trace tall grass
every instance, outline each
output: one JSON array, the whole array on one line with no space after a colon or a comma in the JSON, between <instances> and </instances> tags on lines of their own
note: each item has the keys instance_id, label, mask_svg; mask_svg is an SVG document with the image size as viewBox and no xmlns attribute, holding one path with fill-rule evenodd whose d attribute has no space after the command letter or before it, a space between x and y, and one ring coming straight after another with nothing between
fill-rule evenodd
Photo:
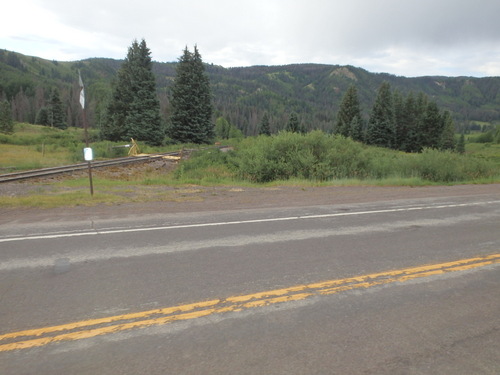
<instances>
[{"instance_id":1,"label":"tall grass","mask_svg":"<svg viewBox=\"0 0 500 375\"><path fill-rule=\"evenodd\" d=\"M187 160L183 161L173 173L173 179L188 184L193 184L214 185L235 182L236 170L229 153L221 152L218 148L210 147L193 153L191 157ZM170 183L167 179L164 183Z\"/></svg>"},{"instance_id":2,"label":"tall grass","mask_svg":"<svg viewBox=\"0 0 500 375\"><path fill-rule=\"evenodd\" d=\"M32 169L83 162L83 149L86 144L84 129L70 128L63 130L44 126L21 123L16 123L12 135L0 134L0 168L7 168L12 167L17 170ZM95 160L127 156L129 148L121 147L128 142L119 142L99 141L99 134L97 130L89 129L87 136L92 148ZM139 143L141 152L146 153L176 151L181 147L178 145L172 145L160 148L155 148Z\"/></svg>"},{"instance_id":3,"label":"tall grass","mask_svg":"<svg viewBox=\"0 0 500 375\"><path fill-rule=\"evenodd\" d=\"M472 182L482 180L494 180L499 178L500 172L498 165L488 160L467 155L428 149L419 154L408 154L386 149L366 146L343 137L328 135L318 130L304 135L295 133L283 132L271 137L267 136L246 139L240 143L236 151L224 154L216 150L204 152L181 164L175 176L178 179L188 179L200 181L212 175L212 180L240 179L251 182L262 183L300 179L321 182L329 181L334 183L343 180L380 181L399 181L406 184Z\"/></svg>"},{"instance_id":4,"label":"tall grass","mask_svg":"<svg viewBox=\"0 0 500 375\"><path fill-rule=\"evenodd\" d=\"M472 151L480 157L428 149L419 154L408 154L387 149L367 146L343 137L326 134L320 131L314 131L307 134L283 132L273 136L250 137L237 142L234 151L224 153L214 147L194 152L190 159L182 162L172 175L146 173L135 182L144 185L164 185L195 184L204 185L270 183L278 181L282 183L300 181L315 184L372 184L417 185L429 183L456 183L486 181L491 182L500 180L500 145L491 143L467 144L467 149ZM83 161L84 130L71 128L63 131L46 127L26 124L16 124L15 133L10 135L0 135L0 168L15 167L19 169L30 169L48 166L68 164ZM97 132L91 130L89 134L96 159L125 156L129 149L117 147L127 142L114 142L96 141ZM182 146L174 145L160 149L140 145L141 151L147 153L178 150Z\"/></svg>"}]
</instances>

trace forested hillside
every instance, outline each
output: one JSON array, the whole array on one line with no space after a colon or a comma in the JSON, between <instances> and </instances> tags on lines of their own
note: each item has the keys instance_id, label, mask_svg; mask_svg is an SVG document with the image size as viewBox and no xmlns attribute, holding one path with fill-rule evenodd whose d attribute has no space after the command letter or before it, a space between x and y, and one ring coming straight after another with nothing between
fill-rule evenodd
<instances>
[{"instance_id":1,"label":"forested hillside","mask_svg":"<svg viewBox=\"0 0 500 375\"><path fill-rule=\"evenodd\" d=\"M500 77L475 78L467 77L429 77L407 78L387 74L371 73L358 67L314 64L299 64L280 66L259 66L236 68L225 68L208 64L205 69L209 77L214 101L215 117L223 116L247 135L258 134L258 124L267 112L272 133L285 128L291 113L296 113L301 124L308 130L317 129L331 131L343 96L351 85L356 85L363 116L367 119L376 97L377 91L383 82L388 82L392 89L403 94L424 92L442 108L450 111L458 127L469 126L473 122L489 123L500 121ZM43 108L48 105L55 89L59 91L65 112L66 121L69 126L82 126L81 111L78 100L78 69L85 83L89 125L98 128L110 98L112 85L122 61L112 59L96 58L73 62L50 61L0 49L0 99L7 99L11 104L15 121L36 123ZM154 62L153 66L162 115L166 121L169 117L171 89L174 80L176 63L162 63Z\"/></svg>"}]
</instances>

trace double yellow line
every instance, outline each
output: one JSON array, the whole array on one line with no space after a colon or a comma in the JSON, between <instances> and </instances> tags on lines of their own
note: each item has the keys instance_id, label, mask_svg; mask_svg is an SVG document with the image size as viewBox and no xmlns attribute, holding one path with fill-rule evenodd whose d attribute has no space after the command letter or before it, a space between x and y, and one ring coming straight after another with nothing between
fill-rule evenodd
<instances>
[{"instance_id":1,"label":"double yellow line","mask_svg":"<svg viewBox=\"0 0 500 375\"><path fill-rule=\"evenodd\" d=\"M444 263L377 273L341 279L294 286L286 288L245 295L207 301L134 313L113 316L104 318L82 321L61 325L8 333L0 335L0 352L37 347L52 343L77 340L139 328L143 328L175 322L189 320L216 314L239 311L279 303L303 300L311 296L327 295L357 289L363 289L396 282L402 282L451 272L462 271L500 263L500 253L490 255Z\"/></svg>"}]
</instances>

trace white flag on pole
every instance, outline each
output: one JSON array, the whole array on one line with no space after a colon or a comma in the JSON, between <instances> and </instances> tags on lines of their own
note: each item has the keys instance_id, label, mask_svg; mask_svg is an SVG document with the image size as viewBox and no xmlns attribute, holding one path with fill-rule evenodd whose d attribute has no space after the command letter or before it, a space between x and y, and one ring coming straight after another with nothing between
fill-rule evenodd
<instances>
[{"instance_id":1,"label":"white flag on pole","mask_svg":"<svg viewBox=\"0 0 500 375\"><path fill-rule=\"evenodd\" d=\"M79 77L80 95L80 103L83 110L85 106L85 102L84 87L83 82L81 78L80 71L79 72Z\"/></svg>"}]
</instances>

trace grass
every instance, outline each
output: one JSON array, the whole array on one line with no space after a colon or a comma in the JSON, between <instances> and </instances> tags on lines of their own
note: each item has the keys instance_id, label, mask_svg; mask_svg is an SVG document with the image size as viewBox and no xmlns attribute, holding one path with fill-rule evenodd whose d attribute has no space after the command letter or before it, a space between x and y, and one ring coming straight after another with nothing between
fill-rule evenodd
<instances>
[{"instance_id":1,"label":"grass","mask_svg":"<svg viewBox=\"0 0 500 375\"><path fill-rule=\"evenodd\" d=\"M466 146L466 153L470 155L474 155L474 156L493 161L498 165L500 165L500 144L496 143L468 143Z\"/></svg>"},{"instance_id":2,"label":"grass","mask_svg":"<svg viewBox=\"0 0 500 375\"><path fill-rule=\"evenodd\" d=\"M61 148L56 148L49 146L28 146L4 144L0 144L0 168L6 172L16 170L23 170L43 168L70 164L71 154L67 149Z\"/></svg>"},{"instance_id":3,"label":"grass","mask_svg":"<svg viewBox=\"0 0 500 375\"><path fill-rule=\"evenodd\" d=\"M167 173L148 168L136 173L111 176L94 176L94 196L90 196L88 178L76 178L48 184L38 183L12 196L0 196L0 207L36 207L41 208L110 205L136 202L149 202L170 201L175 202L198 201L205 199L209 188L219 186L258 187L298 186L303 188L321 186L414 186L493 183L500 183L500 145L493 143L466 143L466 156L430 150L421 154L408 154L356 144L348 139L336 139L319 132L314 132L304 136L286 134L273 138L248 138L237 143L237 151L224 153L213 147L196 153L172 172ZM13 135L0 135L0 167L6 173L11 166L17 169L31 169L69 164L82 160L82 129L69 129L64 131L26 124L17 124ZM92 146L98 158L120 156L126 149L114 149L111 142L94 142ZM157 149L142 146L144 153L179 150L179 145ZM269 162L264 158L272 158L273 168L279 168L284 178L275 179L273 170L257 168L269 168ZM252 178L257 172L268 181L259 181ZM192 144L185 148L194 148Z\"/></svg>"},{"instance_id":4,"label":"grass","mask_svg":"<svg viewBox=\"0 0 500 375\"><path fill-rule=\"evenodd\" d=\"M34 169L46 167L66 165L83 162L83 149L85 145L83 129L71 128L63 130L37 125L22 123L16 123L14 127L14 133L8 135L0 133L0 168L5 172L20 170ZM98 131L91 130L89 136L95 159L99 160L127 156L128 148L115 146L122 146L128 142L120 142L98 141ZM153 148L139 142L141 152L146 153L179 151L180 145L171 145ZM192 145L183 145L188 148L195 148L200 146Z\"/></svg>"},{"instance_id":5,"label":"grass","mask_svg":"<svg viewBox=\"0 0 500 375\"><path fill-rule=\"evenodd\" d=\"M125 199L120 198L120 196L113 194L97 193L91 198L88 191L78 190L80 191L62 192L55 194L31 194L27 196L13 197L0 197L0 207L20 207L43 208L67 207L84 206L95 206L103 204L115 204L124 203Z\"/></svg>"},{"instance_id":6,"label":"grass","mask_svg":"<svg viewBox=\"0 0 500 375\"><path fill-rule=\"evenodd\" d=\"M139 181L126 183L119 181L104 179L94 179L94 195L90 196L89 179L75 179L49 184L35 184L28 194L16 196L0 196L0 207L13 208L17 207L42 208L68 207L110 205L143 202L184 202L203 201L201 195L205 192L204 188L187 186L175 187L148 186Z\"/></svg>"}]
</instances>

